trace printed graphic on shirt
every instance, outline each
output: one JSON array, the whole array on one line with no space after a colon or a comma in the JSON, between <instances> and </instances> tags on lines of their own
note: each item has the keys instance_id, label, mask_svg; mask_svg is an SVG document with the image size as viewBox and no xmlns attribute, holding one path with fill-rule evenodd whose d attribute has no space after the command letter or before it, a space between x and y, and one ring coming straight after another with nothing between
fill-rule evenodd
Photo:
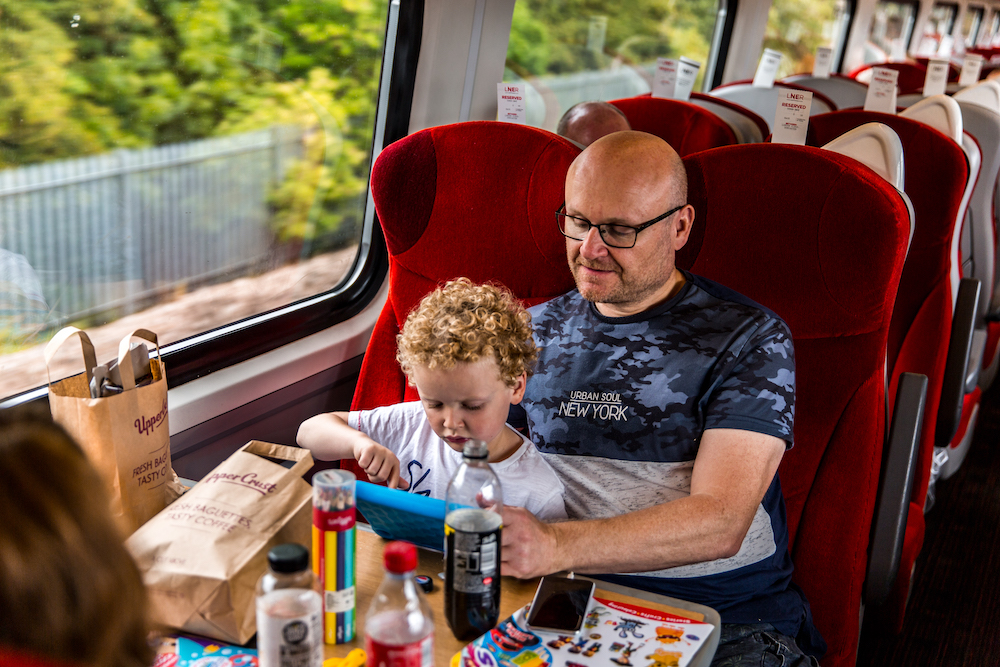
<instances>
[{"instance_id":1,"label":"printed graphic on shirt","mask_svg":"<svg viewBox=\"0 0 1000 667\"><path fill-rule=\"evenodd\" d=\"M407 491L416 494L426 496L430 496L433 484L430 480L425 484L432 472L430 468L424 469L424 465L416 459L411 459L406 466L409 485Z\"/></svg>"},{"instance_id":2,"label":"printed graphic on shirt","mask_svg":"<svg viewBox=\"0 0 1000 667\"><path fill-rule=\"evenodd\" d=\"M571 391L569 400L560 402L558 413L560 417L572 418L577 417L585 418L590 417L596 420L611 421L626 421L626 407L622 403L621 395L613 392L601 392Z\"/></svg>"},{"instance_id":3,"label":"printed graphic on shirt","mask_svg":"<svg viewBox=\"0 0 1000 667\"><path fill-rule=\"evenodd\" d=\"M537 339L542 347L536 372L529 383L524 401L533 439L542 452L581 456L607 456L609 446L617 458L634 460L683 461L693 459L703 432L709 428L734 428L764 433L791 441L794 398L794 366L791 336L783 322L758 306L719 299L690 285L665 311L649 314L646 319L607 320L594 314L592 306L575 292L532 310Z\"/></svg>"}]
</instances>

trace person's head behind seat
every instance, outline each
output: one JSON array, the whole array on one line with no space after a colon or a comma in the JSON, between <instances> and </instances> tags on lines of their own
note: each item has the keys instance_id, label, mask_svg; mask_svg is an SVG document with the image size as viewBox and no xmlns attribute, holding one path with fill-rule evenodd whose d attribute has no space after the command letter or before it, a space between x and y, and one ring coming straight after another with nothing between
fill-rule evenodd
<instances>
[{"instance_id":1,"label":"person's head behind seat","mask_svg":"<svg viewBox=\"0 0 1000 667\"><path fill-rule=\"evenodd\" d=\"M47 419L36 417L13 417L0 412L0 536L0 627L0 650L13 650L58 661L98 667L148 667L155 656L147 641L147 599L140 572L125 547L110 510L103 483L81 449L62 428Z\"/></svg>"},{"instance_id":2,"label":"person's head behind seat","mask_svg":"<svg viewBox=\"0 0 1000 667\"><path fill-rule=\"evenodd\" d=\"M571 140L585 148L598 139L612 133L631 129L629 122L622 111L609 102L581 102L570 108L561 118L557 127L557 134Z\"/></svg>"},{"instance_id":3,"label":"person's head behind seat","mask_svg":"<svg viewBox=\"0 0 1000 667\"><path fill-rule=\"evenodd\" d=\"M642 132L630 131L605 136L587 148L574 161L567 172L564 234L567 238L568 259L579 292L607 316L625 316L644 311L671 296L683 283L683 277L675 268L675 253L686 243L694 218L694 210L687 202L687 178L683 161L663 139ZM608 225L602 232L595 225Z\"/></svg>"}]
</instances>

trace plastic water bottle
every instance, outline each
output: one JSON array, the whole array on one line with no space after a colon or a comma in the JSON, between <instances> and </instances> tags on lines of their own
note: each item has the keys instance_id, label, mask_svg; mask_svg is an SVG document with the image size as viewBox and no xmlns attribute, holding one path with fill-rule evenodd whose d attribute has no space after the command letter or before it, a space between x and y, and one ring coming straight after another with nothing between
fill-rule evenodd
<instances>
[{"instance_id":1,"label":"plastic water bottle","mask_svg":"<svg viewBox=\"0 0 1000 667\"><path fill-rule=\"evenodd\" d=\"M383 556L385 575L370 605L365 624L365 647L368 667L434 667L434 627L431 609L422 591L413 578L417 563L416 547L408 542L389 542L385 548Z\"/></svg>"},{"instance_id":2,"label":"plastic water bottle","mask_svg":"<svg viewBox=\"0 0 1000 667\"><path fill-rule=\"evenodd\" d=\"M500 607L500 581L502 510L502 493L500 481L489 465L487 443L480 441L470 441L465 444L462 463L450 481L446 493L445 540L446 563L444 611L448 623L455 637L462 640L470 640L483 634L495 626L498 620Z\"/></svg>"},{"instance_id":3,"label":"plastic water bottle","mask_svg":"<svg viewBox=\"0 0 1000 667\"><path fill-rule=\"evenodd\" d=\"M322 599L316 588L309 560L309 551L300 544L284 544L272 548L268 554L268 570L258 582L256 603L257 641L260 667L323 667Z\"/></svg>"}]
</instances>

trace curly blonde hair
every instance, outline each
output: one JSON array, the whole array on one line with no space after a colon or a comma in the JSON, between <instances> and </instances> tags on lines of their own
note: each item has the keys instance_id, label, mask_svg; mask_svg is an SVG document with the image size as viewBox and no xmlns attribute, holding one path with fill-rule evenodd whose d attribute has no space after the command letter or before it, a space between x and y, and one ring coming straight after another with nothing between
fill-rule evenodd
<instances>
[{"instance_id":1,"label":"curly blonde hair","mask_svg":"<svg viewBox=\"0 0 1000 667\"><path fill-rule=\"evenodd\" d=\"M409 379L415 365L433 369L451 369L458 363L473 363L490 356L496 361L502 382L513 388L522 374L532 375L537 349L532 335L531 316L505 287L490 284L478 285L466 278L459 278L448 282L423 298L417 307L409 314L397 339L397 360Z\"/></svg>"}]
</instances>

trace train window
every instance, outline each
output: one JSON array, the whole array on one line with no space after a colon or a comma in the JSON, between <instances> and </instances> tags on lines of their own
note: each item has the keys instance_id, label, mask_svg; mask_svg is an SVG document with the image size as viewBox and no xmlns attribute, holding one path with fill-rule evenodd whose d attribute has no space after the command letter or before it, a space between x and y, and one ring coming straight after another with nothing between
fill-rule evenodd
<instances>
[{"instance_id":1,"label":"train window","mask_svg":"<svg viewBox=\"0 0 1000 667\"><path fill-rule=\"evenodd\" d=\"M582 101L616 99L649 92L657 57L687 56L701 63L695 89L701 87L714 58L713 48L720 40L713 41L713 34L721 33L726 14L726 0L697 0L681 3L666 3L655 0L640 0L630 3L532 0L518 0L515 5L505 68L504 83L526 82L528 86L527 122L532 125L554 131L561 115L571 106Z\"/></svg>"},{"instance_id":2,"label":"train window","mask_svg":"<svg viewBox=\"0 0 1000 667\"><path fill-rule=\"evenodd\" d=\"M917 2L911 2L888 0L881 0L876 5L869 31L869 36L865 46L864 64L904 59L912 35L918 7Z\"/></svg>"},{"instance_id":3,"label":"train window","mask_svg":"<svg viewBox=\"0 0 1000 667\"><path fill-rule=\"evenodd\" d=\"M930 16L924 24L922 37L917 45L915 55L923 57L928 57L936 55L944 48L944 53L951 55L951 43L953 39L952 35L956 21L958 9L957 5L948 3L935 3ZM947 40L948 44L942 45Z\"/></svg>"},{"instance_id":4,"label":"train window","mask_svg":"<svg viewBox=\"0 0 1000 667\"><path fill-rule=\"evenodd\" d=\"M991 13L988 25L986 25L980 30L977 42L977 46L981 48L989 47L1000 29L1000 10L994 9Z\"/></svg>"},{"instance_id":5,"label":"train window","mask_svg":"<svg viewBox=\"0 0 1000 667\"><path fill-rule=\"evenodd\" d=\"M45 383L44 344L58 328L71 323L89 331L100 351L139 325L158 332L162 344L196 336L343 286L358 253L365 215L368 175L389 0L332 1L324 0L158 2L17 0L4 6L0 34L0 399ZM80 369L54 369L53 379Z\"/></svg>"},{"instance_id":6,"label":"train window","mask_svg":"<svg viewBox=\"0 0 1000 667\"><path fill-rule=\"evenodd\" d=\"M967 6L962 23L962 34L966 48L974 47L977 43L978 36L985 11L983 7Z\"/></svg>"},{"instance_id":7,"label":"train window","mask_svg":"<svg viewBox=\"0 0 1000 667\"><path fill-rule=\"evenodd\" d=\"M814 0L807 2L796 0L773 0L769 12L764 46L781 52L784 56L779 64L778 79L792 74L812 72L816 47L828 46L833 49L833 64L840 63L853 12L853 6L846 0Z\"/></svg>"}]
</instances>

